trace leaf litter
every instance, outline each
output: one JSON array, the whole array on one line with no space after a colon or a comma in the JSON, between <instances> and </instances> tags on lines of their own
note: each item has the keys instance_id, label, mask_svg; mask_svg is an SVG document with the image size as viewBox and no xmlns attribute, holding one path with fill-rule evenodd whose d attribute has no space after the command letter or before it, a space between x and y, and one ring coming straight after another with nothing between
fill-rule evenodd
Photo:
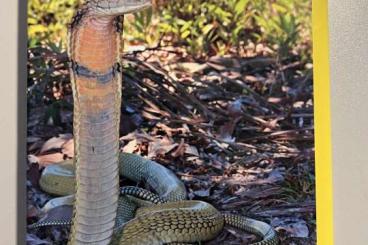
<instances>
[{"instance_id":1,"label":"leaf litter","mask_svg":"<svg viewBox=\"0 0 368 245\"><path fill-rule=\"evenodd\" d=\"M269 223L279 232L282 244L315 244L315 203L313 99L313 82L310 70L300 69L300 64L285 63L281 65L272 57L261 56L261 52L248 57L228 56L215 56L199 62L187 56L184 60L180 54L161 50L144 50L128 53L124 57L122 112L120 130L121 151L139 154L156 161L173 170L185 184L189 193L189 198L209 202L222 211L240 214ZM74 153L72 126L73 103L65 53L54 53L47 58L57 74L37 74L29 79L38 79L38 85L29 87L28 130L28 158L27 175L28 211L27 220L30 225L41 218L43 205L53 197L41 191L37 183L43 167L72 158ZM27 244L64 244L67 240L68 228L53 227L41 230L27 230ZM201 244L246 244L257 241L258 237L227 226L215 240ZM62 84L62 92L55 93L53 82L46 79L51 76ZM35 63L29 62L30 69L37 68ZM42 100L34 94L44 94Z\"/></svg>"}]
</instances>

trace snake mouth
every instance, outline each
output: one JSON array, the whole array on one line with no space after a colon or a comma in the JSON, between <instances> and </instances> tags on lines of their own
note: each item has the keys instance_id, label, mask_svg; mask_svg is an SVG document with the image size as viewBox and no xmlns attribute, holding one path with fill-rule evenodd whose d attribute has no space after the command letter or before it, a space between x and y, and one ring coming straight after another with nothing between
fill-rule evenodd
<instances>
[{"instance_id":1,"label":"snake mouth","mask_svg":"<svg viewBox=\"0 0 368 245\"><path fill-rule=\"evenodd\" d=\"M104 16L115 16L127 14L137 12L145 9L151 6L152 5L151 0L118 0L114 3L111 3L111 1L90 1L89 4L93 4L93 8L92 9L94 13L94 14Z\"/></svg>"}]
</instances>

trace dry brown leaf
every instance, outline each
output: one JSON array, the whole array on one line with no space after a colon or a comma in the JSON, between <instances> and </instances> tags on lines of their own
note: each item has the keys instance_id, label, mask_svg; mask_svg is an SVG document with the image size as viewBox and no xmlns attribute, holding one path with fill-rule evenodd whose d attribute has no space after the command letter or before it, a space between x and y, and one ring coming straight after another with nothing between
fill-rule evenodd
<instances>
[{"instance_id":1,"label":"dry brown leaf","mask_svg":"<svg viewBox=\"0 0 368 245\"><path fill-rule=\"evenodd\" d=\"M33 187L37 187L39 184L39 180L41 176L41 174L39 170L40 169L38 164L36 163L32 164L31 164L27 171L27 180L29 180Z\"/></svg>"},{"instance_id":2,"label":"dry brown leaf","mask_svg":"<svg viewBox=\"0 0 368 245\"><path fill-rule=\"evenodd\" d=\"M41 156L29 155L28 157L28 161L32 163L37 163L42 167L52 164L60 162L64 160L64 154L60 153L51 153L53 154L39 155Z\"/></svg>"},{"instance_id":3,"label":"dry brown leaf","mask_svg":"<svg viewBox=\"0 0 368 245\"><path fill-rule=\"evenodd\" d=\"M34 137L30 136L28 137L27 138L27 143L36 143L38 141L42 139L39 137Z\"/></svg>"},{"instance_id":4,"label":"dry brown leaf","mask_svg":"<svg viewBox=\"0 0 368 245\"><path fill-rule=\"evenodd\" d=\"M238 122L240 121L241 117L238 117L233 120L226 123L220 127L220 131L218 136L216 138L222 141L229 142L235 142L235 138L233 136L232 138L233 132Z\"/></svg>"},{"instance_id":5,"label":"dry brown leaf","mask_svg":"<svg viewBox=\"0 0 368 245\"><path fill-rule=\"evenodd\" d=\"M160 120L161 118L150 113L146 111L142 111L142 117L143 117L149 120Z\"/></svg>"},{"instance_id":6,"label":"dry brown leaf","mask_svg":"<svg viewBox=\"0 0 368 245\"><path fill-rule=\"evenodd\" d=\"M185 152L186 154L195 156L199 157L199 153L196 147L191 145L186 144Z\"/></svg>"},{"instance_id":7,"label":"dry brown leaf","mask_svg":"<svg viewBox=\"0 0 368 245\"><path fill-rule=\"evenodd\" d=\"M193 192L194 195L201 197L206 197L210 196L210 190L208 189L201 189L203 190L198 190Z\"/></svg>"},{"instance_id":8,"label":"dry brown leaf","mask_svg":"<svg viewBox=\"0 0 368 245\"><path fill-rule=\"evenodd\" d=\"M238 70L241 66L239 61L233 57L227 56L214 56L210 57L207 63L209 66L217 70L221 71L227 69L232 69L237 68Z\"/></svg>"},{"instance_id":9,"label":"dry brown leaf","mask_svg":"<svg viewBox=\"0 0 368 245\"><path fill-rule=\"evenodd\" d=\"M34 206L29 204L27 207L27 218L39 217L38 216L40 215L40 211Z\"/></svg>"},{"instance_id":10,"label":"dry brown leaf","mask_svg":"<svg viewBox=\"0 0 368 245\"><path fill-rule=\"evenodd\" d=\"M29 155L28 156L28 162L29 164L38 163L39 159L38 161L38 157L32 154L31 154Z\"/></svg>"},{"instance_id":11,"label":"dry brown leaf","mask_svg":"<svg viewBox=\"0 0 368 245\"><path fill-rule=\"evenodd\" d=\"M44 142L45 141L40 140L38 141L37 141L29 146L28 151L33 151L33 152L39 149L43 146Z\"/></svg>"},{"instance_id":12,"label":"dry brown leaf","mask_svg":"<svg viewBox=\"0 0 368 245\"><path fill-rule=\"evenodd\" d=\"M136 139L132 139L134 140L128 141L130 142L123 147L123 152L130 153L136 152L134 151L137 149L138 143Z\"/></svg>"},{"instance_id":13,"label":"dry brown leaf","mask_svg":"<svg viewBox=\"0 0 368 245\"><path fill-rule=\"evenodd\" d=\"M62 150L61 150L63 154L64 154L71 158L74 157L74 142L73 138L65 142L62 146Z\"/></svg>"},{"instance_id":14,"label":"dry brown leaf","mask_svg":"<svg viewBox=\"0 0 368 245\"><path fill-rule=\"evenodd\" d=\"M178 144L174 142L170 139L168 137L164 137L161 139L155 140L154 142L150 142L148 148L148 158L152 158L157 156L158 155L164 155L166 154L175 148Z\"/></svg>"},{"instance_id":15,"label":"dry brown leaf","mask_svg":"<svg viewBox=\"0 0 368 245\"><path fill-rule=\"evenodd\" d=\"M205 69L209 67L208 66L206 63L202 64L197 63L193 62L181 62L183 63L178 63L170 64L163 67L167 70L178 70L191 73L193 73L191 74L201 72Z\"/></svg>"},{"instance_id":16,"label":"dry brown leaf","mask_svg":"<svg viewBox=\"0 0 368 245\"><path fill-rule=\"evenodd\" d=\"M186 144L183 142L185 142L183 138L181 138L181 141L179 145L175 151L171 154L174 158L181 156L183 156L186 149Z\"/></svg>"},{"instance_id":17,"label":"dry brown leaf","mask_svg":"<svg viewBox=\"0 0 368 245\"><path fill-rule=\"evenodd\" d=\"M135 140L137 141L137 145L141 145L142 143L146 143L156 141L157 139L151 136L143 131L141 132L135 131L133 132L128 134L120 138L121 141L130 141Z\"/></svg>"},{"instance_id":18,"label":"dry brown leaf","mask_svg":"<svg viewBox=\"0 0 368 245\"><path fill-rule=\"evenodd\" d=\"M278 218L276 218L272 220L272 224L275 228L277 225L277 231L279 231L283 230L287 232L289 236L290 237L305 238L309 237L309 229L305 220L297 218L282 218L284 219Z\"/></svg>"},{"instance_id":19,"label":"dry brown leaf","mask_svg":"<svg viewBox=\"0 0 368 245\"><path fill-rule=\"evenodd\" d=\"M60 134L59 137L54 137L46 141L42 147L40 153L43 153L52 149L57 149L62 148L62 145L67 141L73 138L71 134Z\"/></svg>"},{"instance_id":20,"label":"dry brown leaf","mask_svg":"<svg viewBox=\"0 0 368 245\"><path fill-rule=\"evenodd\" d=\"M174 134L180 133L185 134L190 132L190 130L186 125L186 128L183 124L183 127L176 128L172 128L162 123L157 123L156 127L162 129L166 133L168 137L172 137L173 133Z\"/></svg>"}]
</instances>

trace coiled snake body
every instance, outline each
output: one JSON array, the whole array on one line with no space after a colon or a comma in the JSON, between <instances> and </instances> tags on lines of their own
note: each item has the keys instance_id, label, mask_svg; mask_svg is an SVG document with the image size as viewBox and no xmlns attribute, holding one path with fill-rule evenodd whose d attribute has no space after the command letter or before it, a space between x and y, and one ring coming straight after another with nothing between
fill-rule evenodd
<instances>
[{"instance_id":1,"label":"coiled snake body","mask_svg":"<svg viewBox=\"0 0 368 245\"><path fill-rule=\"evenodd\" d=\"M210 204L199 201L184 201L186 197L185 187L172 172L158 164L135 155L122 153L119 159L119 123L121 98L120 41L122 29L120 16L127 13L137 11L150 5L149 0L101 0L97 1L89 1L77 12L70 26L68 51L71 64L70 69L74 101L74 135L75 153L74 164L46 167L39 184L47 192L58 195L75 194L73 217L69 244L109 244L117 241L112 239L114 232L118 234L119 245L165 244L175 242L188 243L213 239L221 231L225 223L261 235L264 239L255 245L274 245L278 243L277 235L270 226L262 222L235 215L221 214ZM140 208L136 212L135 218L126 222L134 216L135 204L130 199L119 198L119 169L121 175L137 182L146 182L162 199L169 202ZM145 193L140 197L147 198Z\"/></svg>"}]
</instances>

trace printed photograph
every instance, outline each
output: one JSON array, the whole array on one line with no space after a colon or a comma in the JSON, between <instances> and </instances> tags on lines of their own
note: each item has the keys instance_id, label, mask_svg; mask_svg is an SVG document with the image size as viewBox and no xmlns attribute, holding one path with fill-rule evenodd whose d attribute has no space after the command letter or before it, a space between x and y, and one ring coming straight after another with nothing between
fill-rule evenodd
<instances>
[{"instance_id":1,"label":"printed photograph","mask_svg":"<svg viewBox=\"0 0 368 245\"><path fill-rule=\"evenodd\" d=\"M27 123L27 245L69 244L156 245L162 244L246 245L316 245L316 229L314 121L312 39L312 0L86 0L28 0Z\"/></svg>"}]
</instances>

